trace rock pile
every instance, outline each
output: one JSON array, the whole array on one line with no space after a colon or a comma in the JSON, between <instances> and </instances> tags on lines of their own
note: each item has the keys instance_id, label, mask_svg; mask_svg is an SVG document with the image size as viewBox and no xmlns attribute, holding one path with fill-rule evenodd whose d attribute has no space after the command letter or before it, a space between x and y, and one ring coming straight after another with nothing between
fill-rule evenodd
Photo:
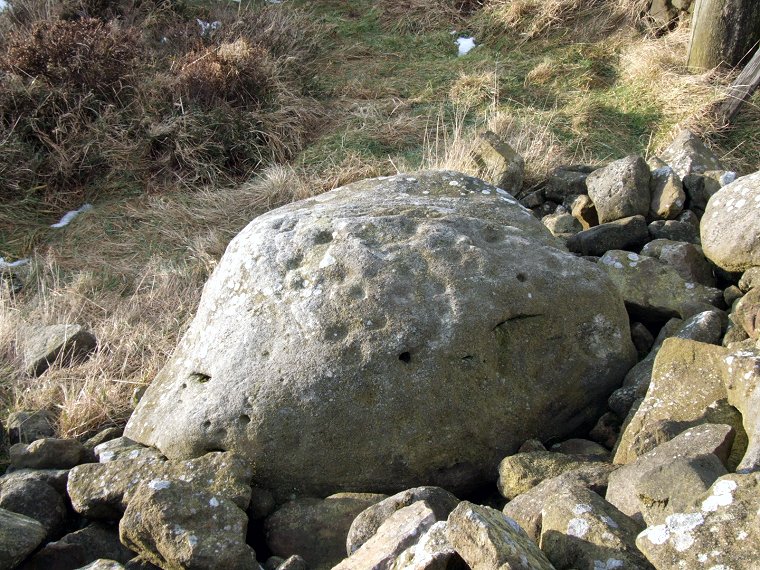
<instances>
[{"instance_id":1,"label":"rock pile","mask_svg":"<svg viewBox=\"0 0 760 570\"><path fill-rule=\"evenodd\" d=\"M735 179L697 139L686 132L659 158L628 157L600 169L569 167L556 170L541 188L518 200L501 188L453 172L431 172L363 182L271 212L254 221L232 243L207 286L196 319L174 355L139 404L124 434L112 429L84 442L53 439L49 414L21 412L7 422L14 438L8 472L0 478L0 568L227 568L281 570L651 569L757 569L760 543L760 173ZM506 179L519 179L518 160L505 160Z\"/></svg>"}]
</instances>

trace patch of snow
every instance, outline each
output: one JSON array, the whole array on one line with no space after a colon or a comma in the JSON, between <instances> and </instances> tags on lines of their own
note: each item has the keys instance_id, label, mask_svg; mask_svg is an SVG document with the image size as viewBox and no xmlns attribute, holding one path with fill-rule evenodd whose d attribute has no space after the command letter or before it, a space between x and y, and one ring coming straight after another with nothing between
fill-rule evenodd
<instances>
[{"instance_id":1,"label":"patch of snow","mask_svg":"<svg viewBox=\"0 0 760 570\"><path fill-rule=\"evenodd\" d=\"M458 47L458 56L464 56L476 47L475 41L473 37L460 36L455 42Z\"/></svg>"},{"instance_id":2,"label":"patch of snow","mask_svg":"<svg viewBox=\"0 0 760 570\"><path fill-rule=\"evenodd\" d=\"M30 262L29 258L20 259L12 262L8 262L2 257L0 257L0 271L20 267L26 265Z\"/></svg>"},{"instance_id":3,"label":"patch of snow","mask_svg":"<svg viewBox=\"0 0 760 570\"><path fill-rule=\"evenodd\" d=\"M4 0L0 0L0 12L1 12L6 9L7 5L6 1Z\"/></svg>"},{"instance_id":4,"label":"patch of snow","mask_svg":"<svg viewBox=\"0 0 760 570\"><path fill-rule=\"evenodd\" d=\"M80 214L85 213L93 209L93 206L90 204L85 204L77 210L70 211L65 214L58 223L50 225L50 227L58 229L66 226L75 218Z\"/></svg>"},{"instance_id":5,"label":"patch of snow","mask_svg":"<svg viewBox=\"0 0 760 570\"><path fill-rule=\"evenodd\" d=\"M197 24L199 25L200 31L200 36L205 37L209 35L214 31L220 29L222 24L219 20L210 22L200 19L196 19Z\"/></svg>"}]
</instances>

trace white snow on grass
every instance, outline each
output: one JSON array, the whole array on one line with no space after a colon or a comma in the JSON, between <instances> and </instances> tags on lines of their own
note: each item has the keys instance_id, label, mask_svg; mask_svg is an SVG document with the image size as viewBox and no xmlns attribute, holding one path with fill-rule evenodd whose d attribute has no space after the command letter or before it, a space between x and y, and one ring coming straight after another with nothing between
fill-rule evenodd
<instances>
[{"instance_id":1,"label":"white snow on grass","mask_svg":"<svg viewBox=\"0 0 760 570\"><path fill-rule=\"evenodd\" d=\"M77 210L69 211L62 217L60 221L55 224L53 224L49 227L56 228L61 228L66 226L75 218L80 214L90 211L94 207L90 204L85 204Z\"/></svg>"},{"instance_id":2,"label":"white snow on grass","mask_svg":"<svg viewBox=\"0 0 760 570\"><path fill-rule=\"evenodd\" d=\"M29 263L30 260L27 258L17 260L12 262L8 262L2 257L0 257L0 271L7 270L23 266Z\"/></svg>"},{"instance_id":3,"label":"white snow on grass","mask_svg":"<svg viewBox=\"0 0 760 570\"><path fill-rule=\"evenodd\" d=\"M455 42L458 47L458 55L463 56L470 52L470 51L476 47L475 41L473 37L460 36Z\"/></svg>"},{"instance_id":4,"label":"white snow on grass","mask_svg":"<svg viewBox=\"0 0 760 570\"><path fill-rule=\"evenodd\" d=\"M7 2L4 0L0 0L0 12L1 12L7 8Z\"/></svg>"}]
</instances>

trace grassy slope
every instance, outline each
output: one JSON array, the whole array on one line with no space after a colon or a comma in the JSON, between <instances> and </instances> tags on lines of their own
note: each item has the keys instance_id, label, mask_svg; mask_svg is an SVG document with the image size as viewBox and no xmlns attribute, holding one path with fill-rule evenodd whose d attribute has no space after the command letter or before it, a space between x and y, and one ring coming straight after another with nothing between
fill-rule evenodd
<instances>
[{"instance_id":1,"label":"grassy slope","mask_svg":"<svg viewBox=\"0 0 760 570\"><path fill-rule=\"evenodd\" d=\"M463 22L432 18L421 30L403 31L411 26L383 15L381 1L293 0L280 6L283 11L300 5L311 8L330 32L312 79L314 92L324 102L328 115L312 143L289 165L271 167L243 186L202 190L176 185L157 195L121 195L99 202L94 210L61 231L46 227L61 213L18 204L12 231L0 232L0 255L13 258L34 253L34 262L26 276L27 286L19 297L0 296L0 408L50 407L59 411L61 433L78 435L127 418L132 390L149 382L164 362L193 313L203 283L231 237L254 216L274 206L364 177L423 167L450 167L474 171L466 152L473 130L487 126L506 137L526 156L530 182L536 182L549 167L564 162L599 163L631 153L649 153L670 139L674 125L689 120L699 124L702 110L720 88L721 75L690 76L681 69L686 38L684 29L659 40L647 39L630 27L592 37L579 22L527 40L516 31L494 33L496 13L480 13ZM78 322L93 330L102 343L90 362L67 369L52 369L40 379L26 380L19 372L17 333L24 322ZM758 97L740 116L736 129L714 142L729 164L746 172L759 167ZM452 29L490 38L467 56L458 59Z\"/></svg>"}]
</instances>

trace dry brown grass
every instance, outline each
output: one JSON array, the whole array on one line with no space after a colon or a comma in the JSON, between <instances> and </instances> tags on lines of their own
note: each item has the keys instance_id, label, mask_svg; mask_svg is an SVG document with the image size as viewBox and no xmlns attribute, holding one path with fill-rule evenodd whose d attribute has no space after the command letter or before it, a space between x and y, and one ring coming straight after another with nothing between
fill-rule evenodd
<instances>
[{"instance_id":1,"label":"dry brown grass","mask_svg":"<svg viewBox=\"0 0 760 570\"><path fill-rule=\"evenodd\" d=\"M385 28L404 33L422 33L434 30L439 30L448 26L462 24L464 15L468 15L481 6L481 1L475 0L382 0L377 3L380 14L380 20Z\"/></svg>"}]
</instances>

